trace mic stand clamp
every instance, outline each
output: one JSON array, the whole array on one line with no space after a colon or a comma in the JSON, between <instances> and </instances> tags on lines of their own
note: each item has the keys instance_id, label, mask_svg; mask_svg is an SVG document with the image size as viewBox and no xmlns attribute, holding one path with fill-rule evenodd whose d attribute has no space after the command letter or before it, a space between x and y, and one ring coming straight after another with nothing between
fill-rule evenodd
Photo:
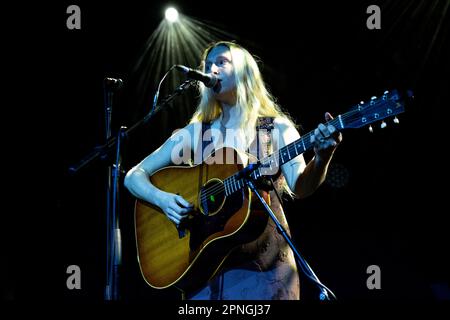
<instances>
[{"instance_id":1,"label":"mic stand clamp","mask_svg":"<svg viewBox=\"0 0 450 320\"><path fill-rule=\"evenodd\" d=\"M255 186L255 181L261 176L256 169L260 166L259 162L255 164L251 164L242 170L238 175L257 197L265 209L266 212L275 224L277 230L284 238L292 250L297 261L302 270L308 278L317 284L320 291L319 300L330 300L328 293L329 291L335 299L334 294L327 287L321 283L308 264L299 253L285 229L280 223L276 217L274 213L270 207L264 199L258 192ZM252 173L256 173L252 176Z\"/></svg>"}]
</instances>

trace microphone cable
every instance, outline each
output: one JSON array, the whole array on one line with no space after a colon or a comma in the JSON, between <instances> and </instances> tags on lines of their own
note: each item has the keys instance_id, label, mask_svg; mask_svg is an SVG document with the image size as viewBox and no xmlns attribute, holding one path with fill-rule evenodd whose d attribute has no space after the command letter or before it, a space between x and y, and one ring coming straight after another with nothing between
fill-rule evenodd
<instances>
[{"instance_id":1,"label":"microphone cable","mask_svg":"<svg viewBox=\"0 0 450 320\"><path fill-rule=\"evenodd\" d=\"M153 101L152 108L150 112L149 111L149 116L151 117L156 107L158 100L161 86L163 82L167 76L176 66L177 65L173 65L164 75L160 81L158 85L157 90L154 96Z\"/></svg>"}]
</instances>

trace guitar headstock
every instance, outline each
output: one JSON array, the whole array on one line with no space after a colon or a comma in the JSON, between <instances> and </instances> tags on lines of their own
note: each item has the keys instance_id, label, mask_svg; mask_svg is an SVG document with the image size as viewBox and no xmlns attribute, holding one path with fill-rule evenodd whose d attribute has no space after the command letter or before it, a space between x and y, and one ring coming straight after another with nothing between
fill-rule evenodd
<instances>
[{"instance_id":1,"label":"guitar headstock","mask_svg":"<svg viewBox=\"0 0 450 320\"><path fill-rule=\"evenodd\" d=\"M340 123L342 128L359 128L384 119L390 117L394 117L393 121L397 123L399 122L396 116L397 115L405 111L405 98L399 94L397 90L390 91L385 91L381 97L372 97L369 102L365 103L362 101L350 111L340 116ZM407 91L407 98L412 98L413 96L411 91ZM386 126L384 120L381 124L382 128Z\"/></svg>"}]
</instances>

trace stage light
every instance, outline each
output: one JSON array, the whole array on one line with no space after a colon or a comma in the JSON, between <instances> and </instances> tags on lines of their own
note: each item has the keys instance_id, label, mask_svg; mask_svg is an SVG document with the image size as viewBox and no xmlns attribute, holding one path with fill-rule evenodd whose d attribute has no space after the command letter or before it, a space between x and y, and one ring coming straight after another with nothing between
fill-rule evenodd
<instances>
[{"instance_id":1,"label":"stage light","mask_svg":"<svg viewBox=\"0 0 450 320\"><path fill-rule=\"evenodd\" d=\"M168 21L172 23L178 20L178 15L179 17L178 11L174 8L170 7L172 8L168 8L165 12L165 17Z\"/></svg>"},{"instance_id":2,"label":"stage light","mask_svg":"<svg viewBox=\"0 0 450 320\"><path fill-rule=\"evenodd\" d=\"M199 65L202 52L210 43L220 40L227 39L234 39L239 40L238 36L228 32L216 26L210 22L206 23L180 13L174 14L169 12L176 12L175 9L170 10L166 7L161 10L161 16L167 8L166 17L161 17L161 21L157 27L151 34L147 40L141 53L133 67L133 72L137 78L137 83L136 92L140 92L137 96L137 102L143 106L148 107L148 98L153 99L155 92L154 90L162 78L171 67L179 64L194 68ZM171 90L178 87L186 79L184 75L173 72L171 76L166 81L166 87L162 87L161 98ZM186 113L192 113L192 102L187 100L190 96L186 95L178 98L178 103L183 104ZM178 20L175 22L171 22L174 18L178 14Z\"/></svg>"}]
</instances>

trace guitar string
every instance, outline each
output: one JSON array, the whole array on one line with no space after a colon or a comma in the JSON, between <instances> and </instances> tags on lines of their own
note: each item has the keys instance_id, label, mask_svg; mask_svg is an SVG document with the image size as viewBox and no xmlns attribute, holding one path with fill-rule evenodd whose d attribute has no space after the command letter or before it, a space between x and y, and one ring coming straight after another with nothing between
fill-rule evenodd
<instances>
[{"instance_id":1,"label":"guitar string","mask_svg":"<svg viewBox=\"0 0 450 320\"><path fill-rule=\"evenodd\" d=\"M201 197L202 202L206 200L210 195L216 195L221 192L228 187L230 189L234 192L241 189L242 187L239 183L243 180L236 180L234 175L225 179L223 184L216 185L211 188L207 188ZM291 151L294 151L296 155L287 161L287 162L298 156L302 153L307 151L311 145L310 139L306 139L313 134L313 131L310 131L299 139L297 140L303 140L301 143L305 145L305 149L302 145L301 148L305 150L298 154L296 154L296 146L301 142L296 140L296 141L292 143L287 145L285 150L287 150L289 155L291 155ZM279 156L282 149L276 151L270 155L261 160L262 165L270 163L273 160L269 158L275 158L276 165L278 166L279 162ZM345 120L353 116L353 114L361 112L357 109L348 112L341 116L341 120ZM335 125L340 122L338 116L327 123ZM236 189L235 184L236 182L240 188ZM286 163L283 158L282 159L284 163ZM369 122L371 123L375 121Z\"/></svg>"},{"instance_id":2,"label":"guitar string","mask_svg":"<svg viewBox=\"0 0 450 320\"><path fill-rule=\"evenodd\" d=\"M234 192L241 189L242 187L239 183L243 180L236 180L234 175L225 179L223 184L216 185L211 188L206 189L201 198L202 202L207 200L207 198L213 195L217 195L223 191L227 187ZM308 150L311 145L310 139L307 139L314 133L311 130L300 139L297 140L307 140L303 141L306 148L300 147L304 149L302 153ZM282 149L276 151L269 156L262 159L262 161L273 161L269 158L274 158L278 160L278 161L275 160L278 167L279 161L279 156ZM287 145L285 150L288 150L289 154L291 154L291 151L296 152L296 148L295 145L301 141L296 141L292 143ZM358 112L358 110L354 110L356 111L351 111L340 117L345 119L350 117L349 113ZM339 122L339 118L336 118L328 122L331 124L336 124ZM237 183L239 187L237 190L234 184ZM289 161L301 154L300 153L290 159ZM265 162L261 164L266 164Z\"/></svg>"},{"instance_id":3,"label":"guitar string","mask_svg":"<svg viewBox=\"0 0 450 320\"><path fill-rule=\"evenodd\" d=\"M212 188L208 188L203 191L205 191L201 197L201 200L204 201L210 196L212 195L216 195L221 192L226 188L227 189L231 189L232 192L239 190L243 187L241 179L236 179L234 175L225 179L221 184L213 186ZM269 160L261 163L264 165L268 162L270 162L273 160ZM294 152L296 148L290 147L288 148L293 150L290 151ZM273 157L274 156L278 155L275 153L273 153ZM295 157L299 155L298 153ZM236 187L236 183L237 185L239 187Z\"/></svg>"},{"instance_id":4,"label":"guitar string","mask_svg":"<svg viewBox=\"0 0 450 320\"><path fill-rule=\"evenodd\" d=\"M217 185L211 188L207 189L205 193L202 195L201 200L204 201L211 195L215 195L219 192L223 192L224 189L228 187L234 192L233 187L235 188L235 183L237 182L239 188L236 191L242 188L241 184L242 180L236 180L234 175L225 179L223 184ZM280 149L275 152L269 156L261 160L261 164L267 164L267 161L271 162L270 158L274 158L279 160ZM309 136L314 132L312 130L301 138L305 144L305 147L302 153L306 151L310 146L309 139L305 139ZM296 146L296 141L286 146L287 151L289 156L293 150L297 153ZM355 110L350 111L341 116L341 119L346 119L350 117L355 113L361 112L356 108ZM339 117L328 122L332 124L339 121ZM289 161L299 155L298 153L295 156L288 160ZM286 163L283 158L282 159L284 163ZM369 124L375 121L371 121ZM306 148L306 144L308 145Z\"/></svg>"},{"instance_id":5,"label":"guitar string","mask_svg":"<svg viewBox=\"0 0 450 320\"><path fill-rule=\"evenodd\" d=\"M233 185L237 182L239 188L236 189L236 191L241 189L240 180L236 180L234 175L225 179L223 184L216 185L211 188L206 189L201 198L202 202L212 195L216 195L221 192L227 187L231 188L232 190L236 187ZM275 158L276 165L279 166L279 156L283 148L276 151L269 156L261 160L267 162L261 164L266 164L274 161L269 158ZM309 131L311 132L306 133L302 138L297 140L307 140L303 142L305 146L305 148L301 145L301 149L304 149L301 153L305 152L310 147L311 143L309 139L313 133L313 131ZM288 150L288 154L291 155L291 152L296 155L289 160L289 161L301 154L297 154L295 145L299 145L300 141L296 142L287 145L285 150ZM333 121L337 123L339 119L335 118L328 123L333 124ZM282 158L282 163L285 160ZM230 182L226 181L230 179Z\"/></svg>"},{"instance_id":6,"label":"guitar string","mask_svg":"<svg viewBox=\"0 0 450 320\"><path fill-rule=\"evenodd\" d=\"M236 180L234 175L225 179L221 184L213 186L212 188L207 188L201 197L201 200L204 201L211 195L216 195L221 192L226 188L231 189L234 193L234 189L238 190L242 188L241 183L239 183L243 180ZM281 151L277 150L277 151L273 153L269 156L261 160L261 163L264 165L268 164L273 161L275 161L277 166L280 161L278 157ZM296 153L296 146L295 148L294 143L291 145L287 145L285 150L289 150L289 154L295 154L289 161L301 154L297 154ZM305 152L309 147L311 143L307 141L305 144L306 149L302 151ZM308 133L301 137L306 140L312 133ZM235 184L238 184L239 188L236 189ZM269 159L274 158L278 160ZM304 149L303 146L300 148Z\"/></svg>"},{"instance_id":7,"label":"guitar string","mask_svg":"<svg viewBox=\"0 0 450 320\"><path fill-rule=\"evenodd\" d=\"M205 201L209 196L218 194L218 192L223 192L224 189L228 187L232 190L235 189L234 183L237 183L239 187L236 191L242 188L240 182L243 180L236 180L234 175L225 179L222 184L216 185L211 188L206 189L201 198L202 201ZM289 160L289 161L306 151L307 151L311 144L310 140L308 138L314 133L311 130L300 139L297 140L307 140L304 142L305 148L301 145L302 152L297 154L296 150L296 146L301 142L296 140L294 144L294 142L285 146L288 151L289 155L296 154L296 155ZM273 161L275 161L276 165L279 166L279 157L281 149L276 151L270 155L262 159L261 162L264 165L268 164ZM330 121L331 125L333 121L338 119L334 119ZM282 159L284 163L286 163L283 158ZM270 159L274 158L278 160Z\"/></svg>"},{"instance_id":8,"label":"guitar string","mask_svg":"<svg viewBox=\"0 0 450 320\"><path fill-rule=\"evenodd\" d=\"M230 177L225 179L223 184L217 185L213 187L206 190L203 194L201 198L202 201L205 201L209 196L218 194L218 192L223 192L224 189L228 187L234 192L236 192L232 189L236 188L234 184L237 183L238 187L235 191L242 189L241 182L243 180L236 180L234 175ZM296 145L300 142L295 142L286 146L287 151L289 156L293 150L296 155L288 160L289 161L301 154L297 154ZM281 149L275 152L269 156L261 160L263 165L272 161L270 158L278 159L279 164L279 157ZM307 139L313 132L313 130L302 136L303 143L306 141L305 145L306 149L302 147L304 153L310 146L311 142ZM353 115L350 114L358 112L360 110L353 110L341 116L341 118L346 119ZM333 122L338 122L339 118L335 118L329 122L333 125ZM284 160L282 157L282 163Z\"/></svg>"}]
</instances>

